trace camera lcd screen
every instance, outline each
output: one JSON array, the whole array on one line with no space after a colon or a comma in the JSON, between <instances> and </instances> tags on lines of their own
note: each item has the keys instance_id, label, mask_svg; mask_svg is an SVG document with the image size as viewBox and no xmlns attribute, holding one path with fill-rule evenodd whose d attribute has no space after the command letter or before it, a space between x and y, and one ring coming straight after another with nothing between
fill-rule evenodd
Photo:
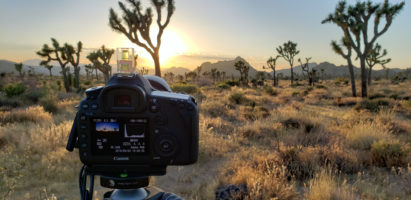
<instances>
[{"instance_id":1,"label":"camera lcd screen","mask_svg":"<svg viewBox=\"0 0 411 200\"><path fill-rule=\"evenodd\" d=\"M148 153L147 149L148 145L147 120L143 119L124 120L110 119L94 119L95 129L92 139L92 148L93 154L98 155L145 155Z\"/></svg>"},{"instance_id":2,"label":"camera lcd screen","mask_svg":"<svg viewBox=\"0 0 411 200\"><path fill-rule=\"evenodd\" d=\"M114 104L115 106L126 107L131 107L131 96L129 95L118 95L114 97L116 98L115 99Z\"/></svg>"}]
</instances>

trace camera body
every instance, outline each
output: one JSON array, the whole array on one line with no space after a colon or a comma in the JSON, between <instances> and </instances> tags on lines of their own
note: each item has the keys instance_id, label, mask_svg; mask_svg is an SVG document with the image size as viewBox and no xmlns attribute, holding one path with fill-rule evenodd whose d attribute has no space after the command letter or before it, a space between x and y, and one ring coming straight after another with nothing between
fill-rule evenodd
<instances>
[{"instance_id":1,"label":"camera body","mask_svg":"<svg viewBox=\"0 0 411 200\"><path fill-rule=\"evenodd\" d=\"M80 159L88 168L92 172L97 175L122 178L165 174L167 165L184 165L196 163L198 155L198 143L199 121L197 103L192 96L153 89L149 81L139 74L115 74L104 87L89 88L86 92L86 97L81 101L68 142L67 149L72 150L76 142L79 149Z\"/></svg>"}]
</instances>

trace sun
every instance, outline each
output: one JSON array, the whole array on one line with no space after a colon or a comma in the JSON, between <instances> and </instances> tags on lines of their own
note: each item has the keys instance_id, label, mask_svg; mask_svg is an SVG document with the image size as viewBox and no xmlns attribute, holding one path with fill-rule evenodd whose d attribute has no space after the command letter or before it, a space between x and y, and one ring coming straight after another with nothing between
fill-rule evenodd
<instances>
[{"instance_id":1,"label":"sun","mask_svg":"<svg viewBox=\"0 0 411 200\"><path fill-rule=\"evenodd\" d=\"M188 45L176 31L170 30L165 30L162 36L161 41L160 51L159 53L161 66L167 66L167 61L171 58L175 56L184 54L188 50ZM153 66L152 58L150 54L143 48L133 43L125 37L120 38L115 42L117 47L123 47L134 48L137 53L139 57L150 62L150 66ZM153 29L152 31L153 33L151 37L154 44L155 44L157 31Z\"/></svg>"}]
</instances>

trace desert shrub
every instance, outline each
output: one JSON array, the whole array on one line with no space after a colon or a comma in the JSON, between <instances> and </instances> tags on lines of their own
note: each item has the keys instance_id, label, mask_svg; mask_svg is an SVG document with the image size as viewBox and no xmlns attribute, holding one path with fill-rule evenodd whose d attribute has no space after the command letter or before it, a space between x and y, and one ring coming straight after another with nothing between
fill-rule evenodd
<instances>
[{"instance_id":1,"label":"desert shrub","mask_svg":"<svg viewBox=\"0 0 411 200\"><path fill-rule=\"evenodd\" d=\"M224 83L221 83L217 85L217 88L222 89L229 89L232 87L228 84Z\"/></svg>"},{"instance_id":2,"label":"desert shrub","mask_svg":"<svg viewBox=\"0 0 411 200\"><path fill-rule=\"evenodd\" d=\"M399 99L399 94L395 93L393 94L392 94L388 97L395 100Z\"/></svg>"},{"instance_id":3,"label":"desert shrub","mask_svg":"<svg viewBox=\"0 0 411 200\"><path fill-rule=\"evenodd\" d=\"M403 107L406 108L411 109L411 100L406 100L408 101L403 101L402 104Z\"/></svg>"},{"instance_id":4,"label":"desert shrub","mask_svg":"<svg viewBox=\"0 0 411 200\"><path fill-rule=\"evenodd\" d=\"M309 191L306 195L307 200L346 200L359 199L353 192L353 188L345 182L339 183L334 174L328 170L322 170L321 172L317 173L313 179L309 183Z\"/></svg>"},{"instance_id":5,"label":"desert shrub","mask_svg":"<svg viewBox=\"0 0 411 200\"><path fill-rule=\"evenodd\" d=\"M371 95L368 97L370 100L374 99L383 98L387 97L383 94L379 93L376 93Z\"/></svg>"},{"instance_id":6,"label":"desert shrub","mask_svg":"<svg viewBox=\"0 0 411 200\"><path fill-rule=\"evenodd\" d=\"M25 93L24 97L33 102L36 103L43 97L45 96L47 92L46 89L42 89L44 88L40 89L31 90Z\"/></svg>"},{"instance_id":7,"label":"desert shrub","mask_svg":"<svg viewBox=\"0 0 411 200\"><path fill-rule=\"evenodd\" d=\"M240 84L240 81L236 80L228 80L224 82L226 83L225 84L232 86L240 86L241 82Z\"/></svg>"},{"instance_id":8,"label":"desert shrub","mask_svg":"<svg viewBox=\"0 0 411 200\"><path fill-rule=\"evenodd\" d=\"M54 93L50 93L40 99L39 102L39 104L43 107L45 111L52 113L56 113L58 110L58 106L57 104L58 100L55 94Z\"/></svg>"},{"instance_id":9,"label":"desert shrub","mask_svg":"<svg viewBox=\"0 0 411 200\"><path fill-rule=\"evenodd\" d=\"M299 91L295 91L293 92L292 92L291 96L295 97L300 95L300 92Z\"/></svg>"},{"instance_id":10,"label":"desert shrub","mask_svg":"<svg viewBox=\"0 0 411 200\"><path fill-rule=\"evenodd\" d=\"M377 99L369 100L365 99L357 104L354 108L354 109L358 111L359 110L367 110L373 112L378 112L381 108L382 107L386 107L390 105L390 102L385 99Z\"/></svg>"},{"instance_id":11,"label":"desert shrub","mask_svg":"<svg viewBox=\"0 0 411 200\"><path fill-rule=\"evenodd\" d=\"M371 152L373 164L377 166L390 168L393 167L404 166L406 163L406 158L408 153L408 149L405 148L399 141L389 142L385 140L378 140L380 141L375 141L371 146Z\"/></svg>"},{"instance_id":12,"label":"desert shrub","mask_svg":"<svg viewBox=\"0 0 411 200\"><path fill-rule=\"evenodd\" d=\"M0 123L5 124L5 123L26 122L50 122L52 118L50 114L46 112L45 113L43 108L39 106L32 106L34 107L30 107L23 109L18 109L9 111L1 112L0 119Z\"/></svg>"},{"instance_id":13,"label":"desert shrub","mask_svg":"<svg viewBox=\"0 0 411 200\"><path fill-rule=\"evenodd\" d=\"M361 98L351 97L336 97L338 98L334 98L334 100L333 104L340 107L345 106L353 106L357 104L358 104L358 103L360 99Z\"/></svg>"},{"instance_id":14,"label":"desert shrub","mask_svg":"<svg viewBox=\"0 0 411 200\"><path fill-rule=\"evenodd\" d=\"M376 141L377 141L390 138L390 134L387 130L375 123L370 123L366 122L364 123L358 123L351 127L346 129L346 138L349 145L355 149L368 150L370 149L372 144Z\"/></svg>"},{"instance_id":15,"label":"desert shrub","mask_svg":"<svg viewBox=\"0 0 411 200\"><path fill-rule=\"evenodd\" d=\"M265 86L264 88L264 92L272 96L277 96L278 95L278 91L273 88L274 87L269 86Z\"/></svg>"},{"instance_id":16,"label":"desert shrub","mask_svg":"<svg viewBox=\"0 0 411 200\"><path fill-rule=\"evenodd\" d=\"M286 168L278 163L278 159L272 154L257 153L254 155L243 155L239 158L235 158L224 168L223 179L223 183L238 184L246 184L247 188L247 194L237 199L280 199L289 200L298 198L298 194L296 190L293 186L293 181L288 181Z\"/></svg>"},{"instance_id":17,"label":"desert shrub","mask_svg":"<svg viewBox=\"0 0 411 200\"><path fill-rule=\"evenodd\" d=\"M199 92L199 88L195 85L191 84L185 84L177 83L179 84L174 84L171 88L173 92L177 92L189 94L195 94Z\"/></svg>"},{"instance_id":18,"label":"desert shrub","mask_svg":"<svg viewBox=\"0 0 411 200\"><path fill-rule=\"evenodd\" d=\"M251 120L252 121L257 120L262 118L266 118L271 115L270 114L269 110L267 108L260 106L254 106L255 102L251 101L246 105L251 105L246 107L241 108L241 112L243 117L247 120Z\"/></svg>"},{"instance_id":19,"label":"desert shrub","mask_svg":"<svg viewBox=\"0 0 411 200\"><path fill-rule=\"evenodd\" d=\"M26 88L23 84L19 83L20 84L9 84L4 87L3 90L5 93L7 97L19 96L20 95L24 93L26 89Z\"/></svg>"},{"instance_id":20,"label":"desert shrub","mask_svg":"<svg viewBox=\"0 0 411 200\"><path fill-rule=\"evenodd\" d=\"M244 94L245 93L239 92L234 92L229 95L228 99L231 103L238 104L247 104L251 102L251 100L247 98Z\"/></svg>"},{"instance_id":21,"label":"desert shrub","mask_svg":"<svg viewBox=\"0 0 411 200\"><path fill-rule=\"evenodd\" d=\"M87 86L91 84L91 81L87 80L89 81L85 81L84 84L84 85L88 85Z\"/></svg>"},{"instance_id":22,"label":"desert shrub","mask_svg":"<svg viewBox=\"0 0 411 200\"><path fill-rule=\"evenodd\" d=\"M25 102L21 102L23 101L17 97L7 97L3 95L0 95L0 107L19 107L23 105L24 103Z\"/></svg>"},{"instance_id":23,"label":"desert shrub","mask_svg":"<svg viewBox=\"0 0 411 200\"><path fill-rule=\"evenodd\" d=\"M318 169L319 165L319 159L318 150L312 147L301 148L299 147L289 146L291 147L282 147L279 153L279 155L283 163L287 170L288 179L294 179L302 181L312 177Z\"/></svg>"},{"instance_id":24,"label":"desert shrub","mask_svg":"<svg viewBox=\"0 0 411 200\"><path fill-rule=\"evenodd\" d=\"M226 104L225 106L222 102L216 101L206 101L200 105L200 112L210 116L213 117L222 117L226 115L227 109Z\"/></svg>"},{"instance_id":25,"label":"desert shrub","mask_svg":"<svg viewBox=\"0 0 411 200\"><path fill-rule=\"evenodd\" d=\"M349 82L347 79L341 78L337 78L334 83L337 87L338 86L342 84L347 85L348 85L348 81Z\"/></svg>"},{"instance_id":26,"label":"desert shrub","mask_svg":"<svg viewBox=\"0 0 411 200\"><path fill-rule=\"evenodd\" d=\"M315 86L316 88L321 89L327 89L327 87L323 85L319 84Z\"/></svg>"}]
</instances>

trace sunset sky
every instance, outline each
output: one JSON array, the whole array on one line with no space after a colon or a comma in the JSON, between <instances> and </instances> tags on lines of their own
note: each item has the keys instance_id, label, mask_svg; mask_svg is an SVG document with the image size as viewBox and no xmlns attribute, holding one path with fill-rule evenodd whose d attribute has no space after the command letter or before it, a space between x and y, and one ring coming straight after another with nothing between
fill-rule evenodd
<instances>
[{"instance_id":1,"label":"sunset sky","mask_svg":"<svg viewBox=\"0 0 411 200\"><path fill-rule=\"evenodd\" d=\"M178 66L192 69L206 61L228 60L240 56L246 59L256 70L261 70L268 57L276 55L275 48L289 40L299 43L298 48L301 52L297 57L312 57L312 61L318 63L326 61L334 63L338 65L346 63L344 59L332 52L330 45L331 40L339 40L343 34L335 24L321 24L322 20L335 9L338 1L330 0L225 0L176 0L176 10L165 32L160 52L162 67ZM125 47L137 47L132 45L125 36L111 30L108 24L108 12L111 7L118 11L117 1L107 0L0 0L0 59L4 59L19 62L31 59L40 59L35 53L45 43L50 44L50 38L54 37L61 43L67 42L73 44L82 41L86 49L83 58L85 58L87 52L104 44L110 48ZM388 55L393 61L387 67L397 67L402 68L411 67L410 61L411 49L411 15L410 2L406 2L405 7L395 19L389 30L377 41L388 50ZM139 63L143 65L152 65L151 59L141 47L136 50L142 58ZM279 68L284 68L289 66L282 60ZM143 0L145 6L150 6L149 0ZM397 3L402 1L396 0L391 0L390 3ZM352 4L357 1L347 1Z\"/></svg>"}]
</instances>

